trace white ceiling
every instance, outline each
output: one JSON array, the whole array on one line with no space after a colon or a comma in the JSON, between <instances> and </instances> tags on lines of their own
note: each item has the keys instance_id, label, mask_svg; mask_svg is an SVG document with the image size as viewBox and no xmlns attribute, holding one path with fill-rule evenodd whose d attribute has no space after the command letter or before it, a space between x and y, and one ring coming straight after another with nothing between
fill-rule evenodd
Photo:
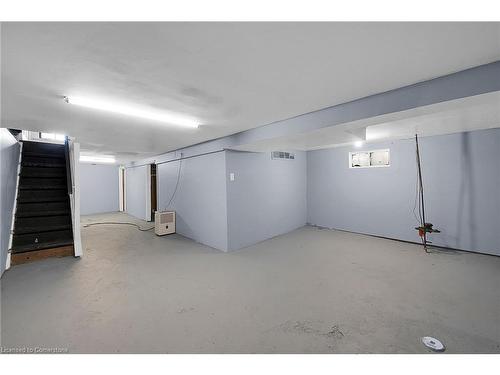
<instances>
[{"instance_id":1,"label":"white ceiling","mask_svg":"<svg viewBox=\"0 0 500 375\"><path fill-rule=\"evenodd\" d=\"M2 23L2 126L64 133L77 137L84 151L114 154L121 160L134 160L248 129L366 96L447 74L500 59L500 23L7 23ZM202 125L199 129L182 129L71 106L63 102L62 95L98 96L141 106L183 113L198 119Z\"/></svg>"}]
</instances>

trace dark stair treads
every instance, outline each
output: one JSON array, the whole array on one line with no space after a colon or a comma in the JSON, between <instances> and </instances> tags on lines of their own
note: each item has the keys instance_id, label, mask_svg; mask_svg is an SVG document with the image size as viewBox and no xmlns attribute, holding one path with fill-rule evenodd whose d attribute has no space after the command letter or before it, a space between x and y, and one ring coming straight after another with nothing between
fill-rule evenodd
<instances>
[{"instance_id":1,"label":"dark stair treads","mask_svg":"<svg viewBox=\"0 0 500 375\"><path fill-rule=\"evenodd\" d=\"M53 231L71 229L71 215L62 215L60 216L36 217L16 217L14 229L14 234L20 234L37 233Z\"/></svg>"},{"instance_id":2,"label":"dark stair treads","mask_svg":"<svg viewBox=\"0 0 500 375\"><path fill-rule=\"evenodd\" d=\"M29 203L17 203L16 217L35 217L46 216L67 215L71 215L70 209L70 205L68 200L65 201L57 202Z\"/></svg>"},{"instance_id":3,"label":"dark stair treads","mask_svg":"<svg viewBox=\"0 0 500 375\"><path fill-rule=\"evenodd\" d=\"M57 247L71 245L73 244L73 235L71 230L66 230L62 231L57 231L19 235L14 235L13 240L12 252L17 253Z\"/></svg>"},{"instance_id":4,"label":"dark stair treads","mask_svg":"<svg viewBox=\"0 0 500 375\"><path fill-rule=\"evenodd\" d=\"M52 154L64 154L64 144L57 144L41 142L23 141L23 153L26 152Z\"/></svg>"},{"instance_id":5,"label":"dark stair treads","mask_svg":"<svg viewBox=\"0 0 500 375\"><path fill-rule=\"evenodd\" d=\"M59 167L45 168L25 166L21 168L20 175L24 177L35 178L66 178L66 167Z\"/></svg>"},{"instance_id":6,"label":"dark stair treads","mask_svg":"<svg viewBox=\"0 0 500 375\"><path fill-rule=\"evenodd\" d=\"M24 157L23 155L23 158L21 162L21 166L26 167L30 167L53 168L62 168L66 167L66 164L63 159L42 159L30 157Z\"/></svg>"},{"instance_id":7,"label":"dark stair treads","mask_svg":"<svg viewBox=\"0 0 500 375\"><path fill-rule=\"evenodd\" d=\"M34 178L21 176L19 183L19 190L28 190L32 189L37 190L44 190L63 189L67 189L67 182L65 178Z\"/></svg>"},{"instance_id":8,"label":"dark stair treads","mask_svg":"<svg viewBox=\"0 0 500 375\"><path fill-rule=\"evenodd\" d=\"M62 167L56 168L49 168L27 167L23 167L20 174L22 177L35 178L66 178L66 169Z\"/></svg>"},{"instance_id":9,"label":"dark stair treads","mask_svg":"<svg viewBox=\"0 0 500 375\"><path fill-rule=\"evenodd\" d=\"M68 194L66 190L19 190L18 195L18 203L43 202L69 201Z\"/></svg>"},{"instance_id":10,"label":"dark stair treads","mask_svg":"<svg viewBox=\"0 0 500 375\"><path fill-rule=\"evenodd\" d=\"M73 253L73 239L70 203L67 185L67 174L65 154L65 145L37 142L23 141L22 153L14 227L12 242L12 256L21 259L19 264L28 260L40 259L50 256L55 256L61 252L68 253Z\"/></svg>"},{"instance_id":11,"label":"dark stair treads","mask_svg":"<svg viewBox=\"0 0 500 375\"><path fill-rule=\"evenodd\" d=\"M65 167L65 158L43 157L25 155L23 153L21 166L26 167L37 167L54 168L58 168Z\"/></svg>"},{"instance_id":12,"label":"dark stair treads","mask_svg":"<svg viewBox=\"0 0 500 375\"><path fill-rule=\"evenodd\" d=\"M57 153L53 153L33 152L27 152L23 151L23 157L39 158L46 159L58 159L60 160L65 159L65 154Z\"/></svg>"}]
</instances>

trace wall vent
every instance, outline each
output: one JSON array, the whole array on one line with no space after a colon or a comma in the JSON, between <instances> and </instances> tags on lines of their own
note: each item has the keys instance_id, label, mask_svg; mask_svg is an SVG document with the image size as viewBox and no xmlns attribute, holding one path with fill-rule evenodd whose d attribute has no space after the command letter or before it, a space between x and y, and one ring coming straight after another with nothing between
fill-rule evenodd
<instances>
[{"instance_id":1,"label":"wall vent","mask_svg":"<svg viewBox=\"0 0 500 375\"><path fill-rule=\"evenodd\" d=\"M292 160L295 159L295 155L293 153L281 151L273 151L271 154L271 158L274 159Z\"/></svg>"}]
</instances>

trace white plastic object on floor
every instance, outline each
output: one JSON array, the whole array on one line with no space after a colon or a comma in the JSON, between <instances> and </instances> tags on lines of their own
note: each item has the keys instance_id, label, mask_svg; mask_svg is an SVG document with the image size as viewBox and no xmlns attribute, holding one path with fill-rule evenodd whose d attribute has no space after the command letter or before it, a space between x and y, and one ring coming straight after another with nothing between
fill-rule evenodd
<instances>
[{"instance_id":1,"label":"white plastic object on floor","mask_svg":"<svg viewBox=\"0 0 500 375\"><path fill-rule=\"evenodd\" d=\"M175 215L176 217L175 211L167 211L163 212L155 211L155 234L159 236L168 234L172 234L176 232L176 224Z\"/></svg>"},{"instance_id":2,"label":"white plastic object on floor","mask_svg":"<svg viewBox=\"0 0 500 375\"><path fill-rule=\"evenodd\" d=\"M443 343L437 339L432 337L426 336L421 339L423 344L430 349L437 352L442 352L446 349Z\"/></svg>"}]
</instances>

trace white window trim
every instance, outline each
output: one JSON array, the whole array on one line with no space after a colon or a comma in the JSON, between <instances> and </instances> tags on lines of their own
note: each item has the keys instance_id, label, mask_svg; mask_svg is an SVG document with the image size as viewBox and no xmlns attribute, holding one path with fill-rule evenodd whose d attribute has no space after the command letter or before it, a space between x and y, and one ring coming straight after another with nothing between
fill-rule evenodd
<instances>
[{"instance_id":1,"label":"white window trim","mask_svg":"<svg viewBox=\"0 0 500 375\"><path fill-rule=\"evenodd\" d=\"M390 149L375 149L373 150L365 150L355 151L349 152L348 159L348 165L350 169L356 169L377 168L387 168L391 166L391 154ZM351 162L352 158L352 154L361 153L365 152L364 153L376 152L379 151L387 151L388 153L388 165L373 165L367 166L353 167Z\"/></svg>"}]
</instances>

